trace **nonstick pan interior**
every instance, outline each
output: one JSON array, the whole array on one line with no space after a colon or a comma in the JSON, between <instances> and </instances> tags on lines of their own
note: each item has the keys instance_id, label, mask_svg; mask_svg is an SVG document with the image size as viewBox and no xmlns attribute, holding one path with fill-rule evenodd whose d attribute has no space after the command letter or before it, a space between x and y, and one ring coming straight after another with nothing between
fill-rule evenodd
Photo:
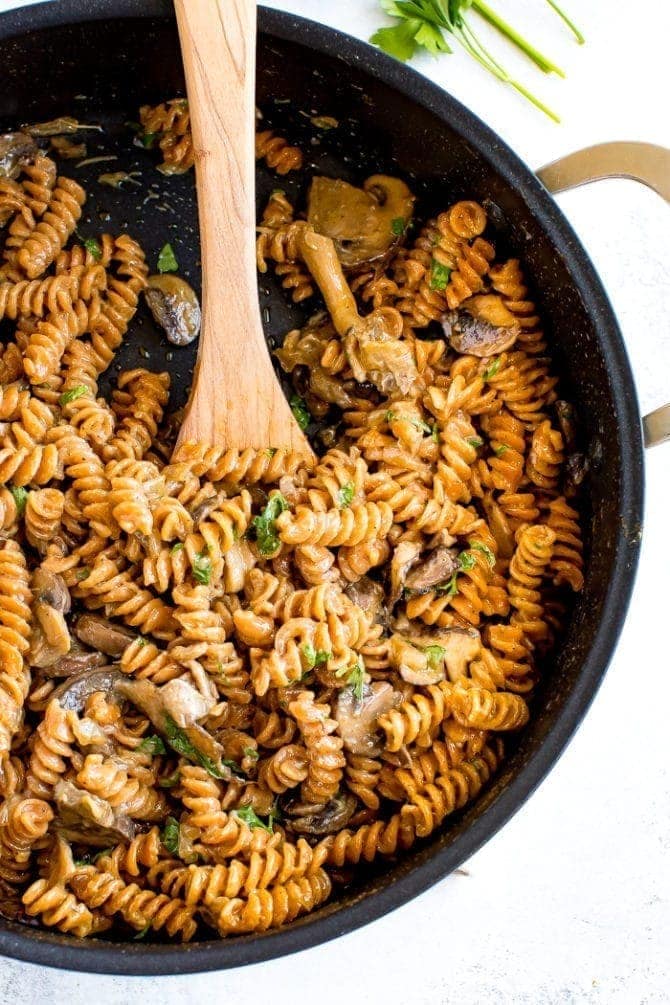
<instances>
[{"instance_id":1,"label":"nonstick pan interior","mask_svg":"<svg viewBox=\"0 0 670 1005\"><path fill-rule=\"evenodd\" d=\"M257 98L268 128L273 126L305 150L308 170L281 179L261 166L256 173L259 211L273 188L280 187L301 206L310 174L323 173L359 182L372 172L401 173L419 197L417 215L421 220L462 196L485 202L498 248L520 256L531 279L563 381L562 393L577 405L585 450L593 468L583 503L588 524L586 588L574 608L562 642L547 668L531 722L494 783L443 831L398 863L379 865L360 875L334 903L285 931L180 950L140 944L101 948L45 933L9 925L0 936L0 951L54 965L137 973L199 970L260 960L322 941L373 918L424 889L469 856L517 809L559 755L592 698L614 646L630 591L638 550L641 497L641 453L635 397L616 321L586 255L549 197L533 177L490 131L435 87L372 50L327 29L273 11L261 13ZM184 93L175 27L166 2L124 0L59 0L58 4L0 20L4 74L0 103L0 124L4 129L65 114L104 126L104 133L85 132L89 156L115 156L119 159L77 169L65 161L60 168L84 185L90 195L78 230L84 237L127 229L144 246L151 269L163 244L172 243L182 273L199 290L200 280L197 218L193 175L167 178L156 172L157 154L134 146L131 127L141 103L152 104ZM143 305L111 371L139 366L171 372L173 408L185 404L196 349L168 346ZM268 272L259 286L267 339L273 345L317 307L295 308ZM96 183L100 172L123 170L139 173L140 185L111 190ZM336 117L339 127L327 130L312 124L313 115ZM48 23L50 29L21 32Z\"/></svg>"}]
</instances>

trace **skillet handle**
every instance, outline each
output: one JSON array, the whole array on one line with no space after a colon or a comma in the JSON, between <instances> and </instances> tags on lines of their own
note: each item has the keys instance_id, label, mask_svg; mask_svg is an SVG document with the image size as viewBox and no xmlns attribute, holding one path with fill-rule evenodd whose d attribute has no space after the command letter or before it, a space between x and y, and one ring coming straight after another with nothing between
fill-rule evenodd
<instances>
[{"instance_id":1,"label":"skillet handle","mask_svg":"<svg viewBox=\"0 0 670 1005\"><path fill-rule=\"evenodd\" d=\"M649 187L670 203L670 150L650 143L617 141L588 147L550 163L537 171L537 175L550 193L555 194L595 181L608 178L625 178L637 181ZM657 409L643 418L643 425L645 446L650 447L670 440L670 403Z\"/></svg>"}]
</instances>

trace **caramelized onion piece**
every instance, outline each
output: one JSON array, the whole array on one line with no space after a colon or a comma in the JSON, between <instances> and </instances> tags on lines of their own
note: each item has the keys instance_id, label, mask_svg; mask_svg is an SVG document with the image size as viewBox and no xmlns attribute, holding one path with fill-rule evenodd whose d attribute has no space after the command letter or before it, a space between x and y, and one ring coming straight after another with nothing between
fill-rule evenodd
<instances>
[{"instance_id":1,"label":"caramelized onion piece","mask_svg":"<svg viewBox=\"0 0 670 1005\"><path fill-rule=\"evenodd\" d=\"M182 278L175 275L157 274L149 277L144 296L156 322L165 330L168 341L177 346L187 346L199 336L201 324L201 311L197 295L189 284Z\"/></svg>"}]
</instances>

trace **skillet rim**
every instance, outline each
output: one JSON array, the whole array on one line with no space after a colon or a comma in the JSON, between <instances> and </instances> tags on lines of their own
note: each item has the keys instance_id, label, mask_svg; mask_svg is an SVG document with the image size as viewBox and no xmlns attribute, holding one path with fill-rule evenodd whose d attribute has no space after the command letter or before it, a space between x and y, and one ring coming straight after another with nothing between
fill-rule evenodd
<instances>
[{"instance_id":1,"label":"skillet rim","mask_svg":"<svg viewBox=\"0 0 670 1005\"><path fill-rule=\"evenodd\" d=\"M376 882L371 893L359 892L347 906L326 905L314 916L309 915L286 928L254 935L181 946L165 946L80 940L0 920L0 953L21 961L75 971L140 976L197 973L259 963L319 945L357 929L398 908L443 879L478 850L518 811L559 759L585 715L601 683L615 649L631 597L640 549L643 503L643 452L641 422L632 373L618 323L596 270L561 210L534 174L495 132L446 92L426 78L366 44L336 30L292 14L259 7L259 29L262 33L302 44L353 65L427 108L463 137L524 200L554 247L560 249L592 322L594 333L609 358L613 409L623 457L620 486L621 502L611 577L603 604L603 615L578 676L557 717L541 743L490 806L448 848L415 852L413 856L426 859L411 868L411 854ZM23 7L0 15L0 43L31 31L105 19L173 17L172 0L61 0Z\"/></svg>"}]
</instances>

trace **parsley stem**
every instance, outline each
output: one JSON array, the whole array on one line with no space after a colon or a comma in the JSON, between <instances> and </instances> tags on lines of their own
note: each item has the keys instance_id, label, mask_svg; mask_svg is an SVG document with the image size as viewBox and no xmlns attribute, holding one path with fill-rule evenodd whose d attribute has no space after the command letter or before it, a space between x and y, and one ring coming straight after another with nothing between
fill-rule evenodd
<instances>
[{"instance_id":1,"label":"parsley stem","mask_svg":"<svg viewBox=\"0 0 670 1005\"><path fill-rule=\"evenodd\" d=\"M577 42L581 45L585 43L585 38L573 22L554 0L546 0L549 5L564 22L573 34Z\"/></svg>"},{"instance_id":2,"label":"parsley stem","mask_svg":"<svg viewBox=\"0 0 670 1005\"><path fill-rule=\"evenodd\" d=\"M472 6L482 17L499 31L530 58L543 72L548 73L553 72L565 79L565 72L545 56L498 14L489 7L485 0L473 0Z\"/></svg>"},{"instance_id":3,"label":"parsley stem","mask_svg":"<svg viewBox=\"0 0 670 1005\"><path fill-rule=\"evenodd\" d=\"M468 53L486 69L503 82L511 86L537 108L558 124L561 118L534 95L523 85L509 75L484 46L465 21L455 35Z\"/></svg>"}]
</instances>

